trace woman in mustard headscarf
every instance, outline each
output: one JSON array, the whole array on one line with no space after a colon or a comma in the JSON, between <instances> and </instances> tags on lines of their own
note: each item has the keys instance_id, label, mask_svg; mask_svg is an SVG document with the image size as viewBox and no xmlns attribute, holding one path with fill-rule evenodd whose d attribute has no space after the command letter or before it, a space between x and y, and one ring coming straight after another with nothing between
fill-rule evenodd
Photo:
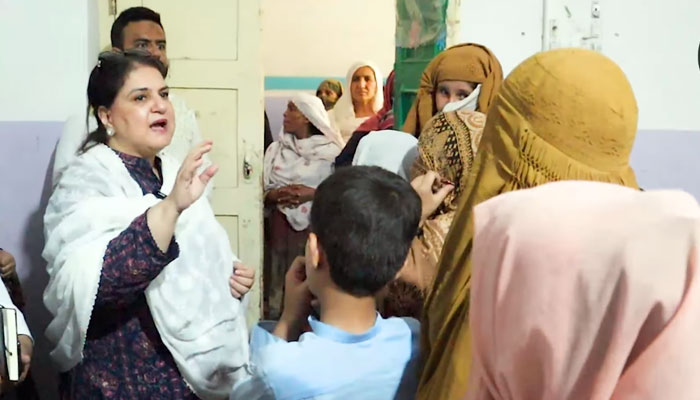
<instances>
[{"instance_id":1,"label":"woman in mustard headscarf","mask_svg":"<svg viewBox=\"0 0 700 400\"><path fill-rule=\"evenodd\" d=\"M474 206L501 193L532 187L557 180L583 180L607 182L638 188L629 160L637 128L637 105L631 86L621 69L612 61L599 53L580 49L563 49L536 54L517 67L504 82L489 111L480 146L453 223L447 236L432 289L426 298L421 336L425 362L417 399L460 399L466 394L471 358L471 336L468 323L473 225L471 214Z\"/></svg>"},{"instance_id":2,"label":"woman in mustard headscarf","mask_svg":"<svg viewBox=\"0 0 700 400\"><path fill-rule=\"evenodd\" d=\"M433 116L444 109L445 105L452 102L461 101L466 102L458 108L487 113L492 102L503 80L503 74L499 61L488 48L477 44L467 43L454 46L438 54L425 69L422 75L419 90L402 128L403 131L419 136L424 127Z\"/></svg>"}]
</instances>

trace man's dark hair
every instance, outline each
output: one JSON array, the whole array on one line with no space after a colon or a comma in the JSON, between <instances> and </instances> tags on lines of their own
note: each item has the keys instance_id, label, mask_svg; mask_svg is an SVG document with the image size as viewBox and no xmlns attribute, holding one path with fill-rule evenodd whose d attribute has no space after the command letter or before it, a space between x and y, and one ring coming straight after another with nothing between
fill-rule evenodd
<instances>
[{"instance_id":1,"label":"man's dark hair","mask_svg":"<svg viewBox=\"0 0 700 400\"><path fill-rule=\"evenodd\" d=\"M123 30L129 23L143 21L145 20L154 22L163 28L161 21L160 14L146 7L133 7L123 11L115 20L111 28L111 43L112 47L124 50L124 39Z\"/></svg>"},{"instance_id":2,"label":"man's dark hair","mask_svg":"<svg viewBox=\"0 0 700 400\"><path fill-rule=\"evenodd\" d=\"M411 243L417 231L421 213L421 200L409 183L397 175L378 167L355 166L339 169L319 185L315 193L311 214L311 231L316 234L329 264L331 279L344 291L357 297L374 295L393 279L404 263Z\"/></svg>"},{"instance_id":3,"label":"man's dark hair","mask_svg":"<svg viewBox=\"0 0 700 400\"><path fill-rule=\"evenodd\" d=\"M119 92L123 86L130 72L139 66L144 66L154 68L165 78L168 69L157 59L151 56L148 52L138 49L133 49L124 52L116 51L107 51L99 54L97 64L93 69L89 78L87 91L88 101L88 115L91 108L98 125L96 129L90 133L81 145L79 152L84 152L98 143L106 144L108 140L107 129L99 117L99 107L111 108Z\"/></svg>"}]
</instances>

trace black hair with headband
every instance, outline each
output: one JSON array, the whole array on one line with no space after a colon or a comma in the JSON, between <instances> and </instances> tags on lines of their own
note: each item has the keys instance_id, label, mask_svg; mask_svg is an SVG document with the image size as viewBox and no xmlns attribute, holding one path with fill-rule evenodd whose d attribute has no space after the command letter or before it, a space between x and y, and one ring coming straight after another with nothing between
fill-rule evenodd
<instances>
[{"instance_id":1,"label":"black hair with headband","mask_svg":"<svg viewBox=\"0 0 700 400\"><path fill-rule=\"evenodd\" d=\"M94 145L99 143L106 144L108 139L107 129L99 118L98 112L100 107L110 108L124 84L129 73L139 66L145 66L157 69L164 78L168 70L159 60L143 50L134 50L121 52L109 51L100 54L96 65L90 74L87 91L88 101L88 119L91 109L97 123L97 129L89 133L87 137L81 146L79 152L84 152Z\"/></svg>"}]
</instances>

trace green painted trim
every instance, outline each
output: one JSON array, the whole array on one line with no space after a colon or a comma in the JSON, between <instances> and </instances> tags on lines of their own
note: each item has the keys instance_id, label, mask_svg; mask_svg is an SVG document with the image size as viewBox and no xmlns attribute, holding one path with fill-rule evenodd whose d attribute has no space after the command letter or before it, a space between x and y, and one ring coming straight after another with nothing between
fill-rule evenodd
<instances>
[{"instance_id":1,"label":"green painted trim","mask_svg":"<svg viewBox=\"0 0 700 400\"><path fill-rule=\"evenodd\" d=\"M324 81L328 77L309 77L287 76L266 76L264 80L265 90L316 90L320 83ZM340 81L344 84L345 78L335 77L332 78Z\"/></svg>"}]
</instances>

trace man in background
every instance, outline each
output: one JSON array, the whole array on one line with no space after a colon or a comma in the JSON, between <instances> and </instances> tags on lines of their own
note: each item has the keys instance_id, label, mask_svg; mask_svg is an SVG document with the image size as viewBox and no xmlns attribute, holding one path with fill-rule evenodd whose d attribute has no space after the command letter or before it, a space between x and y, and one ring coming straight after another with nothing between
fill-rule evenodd
<instances>
[{"instance_id":1,"label":"man in background","mask_svg":"<svg viewBox=\"0 0 700 400\"><path fill-rule=\"evenodd\" d=\"M158 59L169 68L169 60L167 56L167 44L165 32L159 14L147 7L134 7L125 10L116 18L112 26L110 35L112 48L116 51L125 51L135 49L145 50ZM170 98L175 114L175 130L171 143L162 151L178 161L182 162L191 149L202 141L194 111L190 110L182 98L170 93ZM84 116L68 119L56 149L53 173L53 182L56 183L63 169L72 161L85 138L88 132L96 128L96 123L93 117L88 117L87 128Z\"/></svg>"}]
</instances>

